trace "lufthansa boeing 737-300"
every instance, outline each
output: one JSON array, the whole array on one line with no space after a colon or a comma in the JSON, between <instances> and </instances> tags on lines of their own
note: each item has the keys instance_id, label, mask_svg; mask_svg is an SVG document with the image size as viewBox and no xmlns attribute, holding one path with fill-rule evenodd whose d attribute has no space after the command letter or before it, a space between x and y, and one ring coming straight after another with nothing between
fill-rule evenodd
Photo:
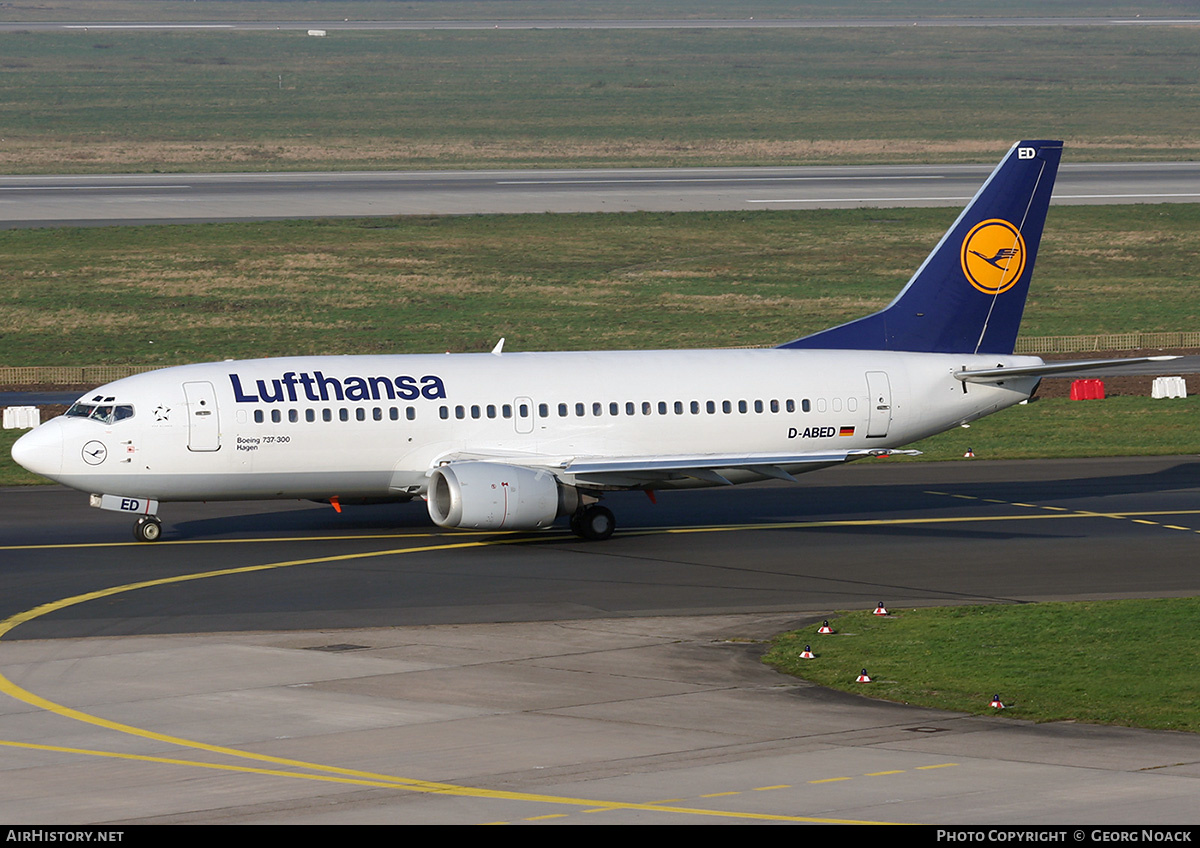
<instances>
[{"instance_id":1,"label":"lufthansa boeing 737-300","mask_svg":"<svg viewBox=\"0 0 1200 848\"><path fill-rule=\"evenodd\" d=\"M161 538L160 502L307 498L334 505L425 498L430 518L440 527L509 530L544 529L564 515L577 535L598 541L613 534L615 516L598 502L608 491L673 489L777 479L862 458L915 453L897 448L1027 400L1043 375L1081 368L1081 363L1052 363L1013 352L1062 149L1061 141L1022 141L1015 144L896 298L878 313L768 349L504 353L500 344L490 353L450 355L318 356L218 362L167 368L117 380L86 394L65 413L18 439L11 454L26 469L91 495L92 506L138 516L133 535L143 542Z\"/></svg>"}]
</instances>

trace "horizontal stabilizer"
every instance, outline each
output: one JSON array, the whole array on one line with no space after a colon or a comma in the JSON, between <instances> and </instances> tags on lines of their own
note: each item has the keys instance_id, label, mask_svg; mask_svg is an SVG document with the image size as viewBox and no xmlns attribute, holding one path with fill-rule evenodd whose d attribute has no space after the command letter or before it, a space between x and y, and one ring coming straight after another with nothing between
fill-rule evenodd
<instances>
[{"instance_id":1,"label":"horizontal stabilizer","mask_svg":"<svg viewBox=\"0 0 1200 848\"><path fill-rule=\"evenodd\" d=\"M982 383L993 383L1016 377L1035 376L1045 376L1105 368L1117 372L1121 367L1140 363L1172 361L1180 357L1171 355L1156 355L1158 356L1094 360L1059 361L1033 366L967 370L955 372L954 377L960 381Z\"/></svg>"}]
</instances>

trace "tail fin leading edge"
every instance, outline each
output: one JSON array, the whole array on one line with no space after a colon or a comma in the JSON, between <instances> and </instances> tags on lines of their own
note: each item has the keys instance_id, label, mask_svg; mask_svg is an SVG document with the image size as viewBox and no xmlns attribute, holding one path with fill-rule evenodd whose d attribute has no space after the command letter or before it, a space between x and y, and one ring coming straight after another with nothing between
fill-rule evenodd
<instances>
[{"instance_id":1,"label":"tail fin leading edge","mask_svg":"<svg viewBox=\"0 0 1200 848\"><path fill-rule=\"evenodd\" d=\"M947 353L1013 353L1039 244L1062 151L1062 141L1022 141L1015 144L900 293L886 308L863 318L783 344L781 348L884 350Z\"/></svg>"}]
</instances>

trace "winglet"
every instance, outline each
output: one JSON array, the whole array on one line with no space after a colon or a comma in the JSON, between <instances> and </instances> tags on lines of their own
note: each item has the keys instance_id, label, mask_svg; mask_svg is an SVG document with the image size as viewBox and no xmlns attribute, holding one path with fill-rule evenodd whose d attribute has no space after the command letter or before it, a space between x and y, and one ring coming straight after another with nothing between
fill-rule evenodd
<instances>
[{"instance_id":1,"label":"winglet","mask_svg":"<svg viewBox=\"0 0 1200 848\"><path fill-rule=\"evenodd\" d=\"M1062 151L1061 141L1022 141L1015 144L900 293L884 310L860 319L783 344L782 348L887 350L945 353L979 353L1012 354Z\"/></svg>"}]
</instances>

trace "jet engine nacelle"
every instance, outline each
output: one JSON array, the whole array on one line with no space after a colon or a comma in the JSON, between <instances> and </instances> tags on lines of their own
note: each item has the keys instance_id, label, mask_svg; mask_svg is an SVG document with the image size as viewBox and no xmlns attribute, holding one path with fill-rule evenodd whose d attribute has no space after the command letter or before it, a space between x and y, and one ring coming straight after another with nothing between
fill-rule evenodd
<instances>
[{"instance_id":1,"label":"jet engine nacelle","mask_svg":"<svg viewBox=\"0 0 1200 848\"><path fill-rule=\"evenodd\" d=\"M461 462L438 467L432 473L428 490L427 503L430 516L437 525L449 528L459 527L489 530L516 530L539 529L550 526L559 515L574 513L579 503L578 491L573 487L561 485L554 475L546 471L486 462Z\"/></svg>"}]
</instances>

